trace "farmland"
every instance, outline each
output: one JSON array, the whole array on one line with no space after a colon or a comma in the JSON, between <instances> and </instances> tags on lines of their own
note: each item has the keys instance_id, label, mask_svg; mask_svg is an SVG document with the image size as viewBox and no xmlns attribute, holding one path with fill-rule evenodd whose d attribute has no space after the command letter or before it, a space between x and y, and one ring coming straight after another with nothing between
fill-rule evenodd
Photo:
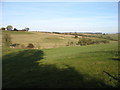
<instances>
[{"instance_id":1,"label":"farmland","mask_svg":"<svg viewBox=\"0 0 120 90\"><path fill-rule=\"evenodd\" d=\"M12 39L12 43L15 43L24 44L25 46L29 43L33 43L37 49L19 49L15 48L3 47L3 52L2 56L3 58L2 62L3 66L3 88L88 88L86 87L93 88L107 88L105 87L114 88L119 87L119 81L118 83L119 78L118 63L119 65L118 50L118 43L117 41L109 40L110 42L111 43L103 44L104 43L91 45L83 46L78 46L74 44L74 43L78 42L79 38L82 38L82 35L78 38L74 38L74 35L54 34L54 33L32 32L7 32L11 34ZM73 46L65 46L69 43L67 42L73 42ZM86 38L97 39L104 39L102 38L90 37L86 37ZM114 38L117 38L117 34L116 37L114 34Z\"/></svg>"},{"instance_id":2,"label":"farmland","mask_svg":"<svg viewBox=\"0 0 120 90\"><path fill-rule=\"evenodd\" d=\"M101 36L98 34L87 34L89 35L84 34L80 34L80 36L78 33L78 38L73 38L76 36L72 35L68 34L69 35L61 34L50 33L40 32L24 32L18 31L20 32L15 32L5 31L11 35L13 45L15 43L16 43L26 46L30 43L34 44L35 47L40 49L49 48L65 47L69 44L67 43L71 43L72 41L72 45L70 46L76 46L77 41L78 43L79 38L83 38L83 37L95 40L109 40L110 42L114 42L114 40L111 40L102 38L98 38L98 36ZM110 38L116 38L118 41L118 35L116 34L110 34L110 36L109 34ZM107 37L108 35L100 35L102 36ZM5 33L4 31L3 33Z\"/></svg>"}]
</instances>

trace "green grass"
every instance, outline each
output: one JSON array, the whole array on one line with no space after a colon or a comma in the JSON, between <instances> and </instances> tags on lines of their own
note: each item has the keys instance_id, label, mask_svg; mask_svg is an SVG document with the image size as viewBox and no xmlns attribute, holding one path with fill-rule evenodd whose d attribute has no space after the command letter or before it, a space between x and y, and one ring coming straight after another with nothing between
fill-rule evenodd
<instances>
[{"instance_id":1,"label":"green grass","mask_svg":"<svg viewBox=\"0 0 120 90\"><path fill-rule=\"evenodd\" d=\"M118 56L117 50L118 52L118 44L116 43L111 43L109 44L101 44L97 45L81 46L66 47L47 49L36 50L28 49L30 50L18 49L13 49L3 48L3 88L14 88L12 87L19 88L42 88L40 87L49 88L68 88L66 87L73 88L84 88L91 87L96 88L103 87L119 87L118 85L119 83L112 77L117 77L118 79L118 65L119 61ZM104 71L108 72L108 73L113 76L110 76L103 72Z\"/></svg>"}]
</instances>

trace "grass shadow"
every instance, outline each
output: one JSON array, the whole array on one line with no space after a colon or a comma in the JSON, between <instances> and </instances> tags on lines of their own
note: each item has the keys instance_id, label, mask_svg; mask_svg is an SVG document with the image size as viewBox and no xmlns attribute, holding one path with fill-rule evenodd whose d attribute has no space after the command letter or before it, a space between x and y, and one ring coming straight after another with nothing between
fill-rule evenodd
<instances>
[{"instance_id":1,"label":"grass shadow","mask_svg":"<svg viewBox=\"0 0 120 90\"><path fill-rule=\"evenodd\" d=\"M13 53L3 56L3 84L2 82L3 88L98 88L111 87L113 86L106 85L103 80L96 79L88 75L85 75L75 70L75 68L68 65L66 65L66 68L62 69L58 68L54 65L49 65L40 63L40 64L35 61L41 60L43 59L44 53L43 51L39 50L23 50L25 51L20 51L17 53Z\"/></svg>"},{"instance_id":2,"label":"grass shadow","mask_svg":"<svg viewBox=\"0 0 120 90\"><path fill-rule=\"evenodd\" d=\"M111 58L111 60L120 61L120 58Z\"/></svg>"},{"instance_id":3,"label":"grass shadow","mask_svg":"<svg viewBox=\"0 0 120 90\"><path fill-rule=\"evenodd\" d=\"M101 57L105 55L106 55L106 58L107 56L109 60L120 61L119 52L120 51L98 51L94 52L87 52L90 53L93 55L95 55L99 57L100 54L101 56ZM99 54L98 55L98 53L99 53Z\"/></svg>"}]
</instances>

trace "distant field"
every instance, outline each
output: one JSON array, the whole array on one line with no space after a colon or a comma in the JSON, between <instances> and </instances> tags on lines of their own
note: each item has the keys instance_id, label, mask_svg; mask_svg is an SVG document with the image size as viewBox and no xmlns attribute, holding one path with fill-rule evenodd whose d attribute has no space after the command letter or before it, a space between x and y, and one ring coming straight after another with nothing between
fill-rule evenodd
<instances>
[{"instance_id":1,"label":"distant field","mask_svg":"<svg viewBox=\"0 0 120 90\"><path fill-rule=\"evenodd\" d=\"M56 34L52 33L36 32L22 32L18 31L20 32L15 31L17 32L13 31L7 31L7 33L10 33L12 38L12 43L17 43L22 45L22 44L26 46L30 43L34 44L35 47L40 49L49 48L65 47L67 46L69 42L73 42L73 46L75 46L79 39L80 37L81 39L84 35L84 37L94 39L102 40L104 38L97 38L98 36L97 37L93 37L93 33L91 37L89 36L91 35L87 35L85 34L82 36L78 36L78 38L73 38L76 36L72 35ZM115 35L110 36L116 38L119 36Z\"/></svg>"},{"instance_id":2,"label":"distant field","mask_svg":"<svg viewBox=\"0 0 120 90\"><path fill-rule=\"evenodd\" d=\"M79 39L75 39L73 35L62 35L50 33L35 32L9 32L11 35L12 39L12 43L16 43L23 44L26 46L30 43L32 43L36 46L34 47L39 47L40 49L45 48L50 48L59 47L66 46L68 42L72 41L76 43L78 40Z\"/></svg>"},{"instance_id":3,"label":"distant field","mask_svg":"<svg viewBox=\"0 0 120 90\"><path fill-rule=\"evenodd\" d=\"M92 37L97 38L106 39L110 40L114 40L114 41L119 39L120 37L120 35L118 34L79 34L82 36Z\"/></svg>"},{"instance_id":4,"label":"distant field","mask_svg":"<svg viewBox=\"0 0 120 90\"><path fill-rule=\"evenodd\" d=\"M19 31L2 31L3 33L6 32L13 35L18 34L16 35L20 35L23 34L21 35L28 34L32 34L32 32Z\"/></svg>"}]
</instances>

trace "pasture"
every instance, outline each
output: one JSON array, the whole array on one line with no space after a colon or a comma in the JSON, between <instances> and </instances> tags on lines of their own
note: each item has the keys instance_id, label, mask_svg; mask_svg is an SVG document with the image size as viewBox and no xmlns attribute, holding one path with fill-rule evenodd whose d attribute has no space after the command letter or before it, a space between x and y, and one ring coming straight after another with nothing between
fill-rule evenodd
<instances>
[{"instance_id":1,"label":"pasture","mask_svg":"<svg viewBox=\"0 0 120 90\"><path fill-rule=\"evenodd\" d=\"M66 42L70 41L77 42L78 39L75 39L73 35L66 35L49 33L35 32L27 32L18 34L16 31L13 35L10 31L12 39L12 42L17 43L23 44L27 45L28 43L32 43L36 45L39 43L41 49L18 49L14 48L3 47L2 61L3 69L3 80L2 82L3 88L105 88L109 87L110 88L114 88L119 87L120 81L119 75L120 75L118 67L119 62L118 53L118 43L115 41L111 41L110 43L106 44L99 44L84 46L71 46L67 47Z\"/></svg>"},{"instance_id":2,"label":"pasture","mask_svg":"<svg viewBox=\"0 0 120 90\"><path fill-rule=\"evenodd\" d=\"M35 47L41 49L48 48L63 47L67 45L67 43L73 41L75 43L79 40L75 39L73 35L62 35L50 33L36 32L13 32L13 33L8 31L9 34L10 32L12 39L12 43L19 43L19 44L27 46L29 42L30 43L34 44Z\"/></svg>"},{"instance_id":3,"label":"pasture","mask_svg":"<svg viewBox=\"0 0 120 90\"><path fill-rule=\"evenodd\" d=\"M106 39L114 41L117 41L120 37L120 35L118 34L78 34L81 36L91 37L96 38Z\"/></svg>"},{"instance_id":4,"label":"pasture","mask_svg":"<svg viewBox=\"0 0 120 90\"><path fill-rule=\"evenodd\" d=\"M22 45L26 46L25 47L30 43L32 43L35 47L36 48L40 49L51 48L65 47L69 45L67 44L72 42L72 45L70 46L76 46L76 44L79 40L79 38L84 38L83 37L95 40L107 40L103 38L93 37L97 34L91 34L89 35L83 34L80 36L78 36L78 38L73 38L76 36L72 35L67 34L69 35L61 34L50 33L40 32L26 32L18 31L20 32L15 31L11 32L12 31L5 31L2 33L6 33L6 32L10 34L12 39L12 43L14 44L15 43ZM118 38L118 37L117 33L116 35L108 35L112 37L110 38ZM108 39L110 42L115 42L113 41ZM107 37L106 34L105 36Z\"/></svg>"}]
</instances>

